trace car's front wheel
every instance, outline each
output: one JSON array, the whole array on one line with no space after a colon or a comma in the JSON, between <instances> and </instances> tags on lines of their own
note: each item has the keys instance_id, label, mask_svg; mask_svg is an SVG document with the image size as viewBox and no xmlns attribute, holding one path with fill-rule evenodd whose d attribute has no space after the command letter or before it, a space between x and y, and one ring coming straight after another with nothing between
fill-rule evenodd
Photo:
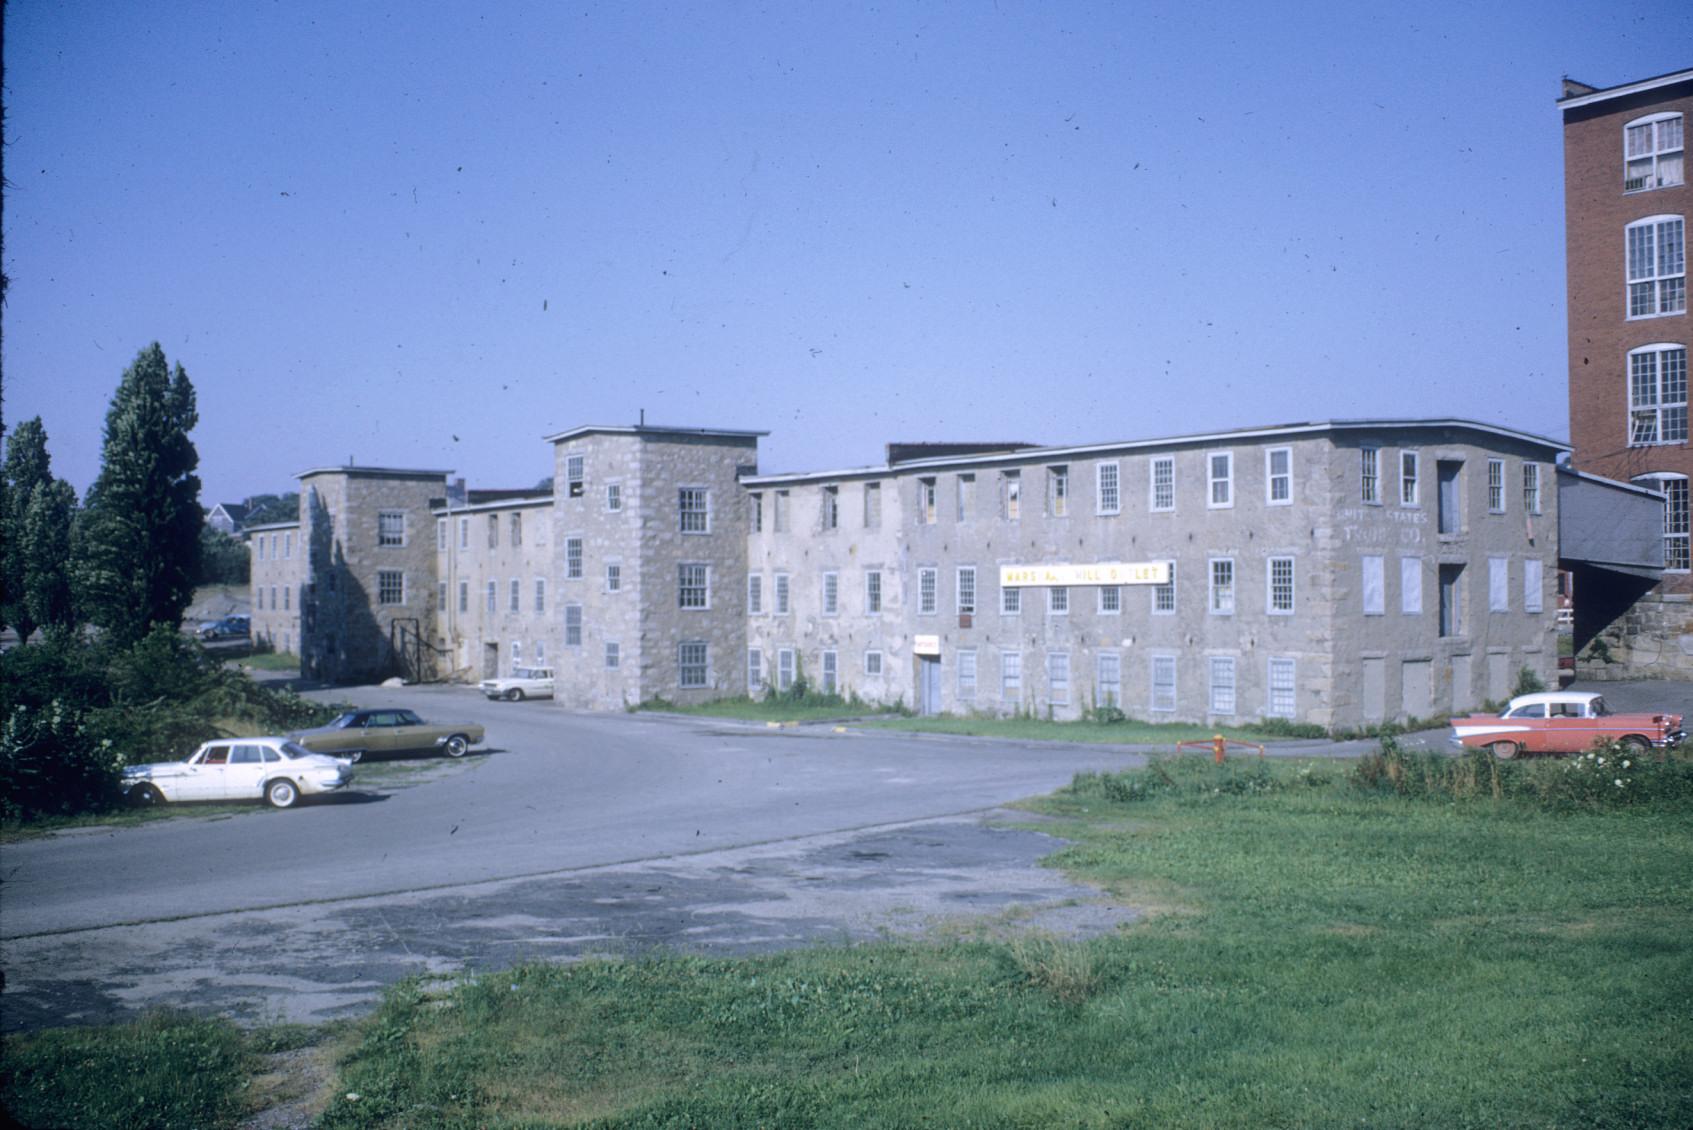
<instances>
[{"instance_id":1,"label":"car's front wheel","mask_svg":"<svg viewBox=\"0 0 1693 1130\"><path fill-rule=\"evenodd\" d=\"M463 757L468 751L469 743L465 736L456 734L449 737L443 745L443 749L447 756L455 758Z\"/></svg>"},{"instance_id":2,"label":"car's front wheel","mask_svg":"<svg viewBox=\"0 0 1693 1130\"><path fill-rule=\"evenodd\" d=\"M165 799L162 793L154 786L150 784L142 783L130 790L128 798L131 804L137 807L153 807L164 803Z\"/></svg>"},{"instance_id":3,"label":"car's front wheel","mask_svg":"<svg viewBox=\"0 0 1693 1130\"><path fill-rule=\"evenodd\" d=\"M281 809L292 807L298 802L300 795L298 788L291 780L279 779L269 783L265 794L267 802L274 807Z\"/></svg>"},{"instance_id":4,"label":"car's front wheel","mask_svg":"<svg viewBox=\"0 0 1693 1130\"><path fill-rule=\"evenodd\" d=\"M515 702L522 701L525 697L523 691L519 688L514 687L508 690L505 695L507 701Z\"/></svg>"},{"instance_id":5,"label":"car's front wheel","mask_svg":"<svg viewBox=\"0 0 1693 1130\"><path fill-rule=\"evenodd\" d=\"M1622 745L1638 752L1645 752L1651 748L1651 743L1645 736L1635 734L1626 736L1620 740Z\"/></svg>"}]
</instances>

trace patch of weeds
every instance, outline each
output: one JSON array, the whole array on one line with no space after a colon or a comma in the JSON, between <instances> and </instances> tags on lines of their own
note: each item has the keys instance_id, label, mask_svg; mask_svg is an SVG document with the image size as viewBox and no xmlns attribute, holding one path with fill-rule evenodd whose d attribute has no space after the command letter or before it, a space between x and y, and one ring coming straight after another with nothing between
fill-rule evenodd
<instances>
[{"instance_id":1,"label":"patch of weeds","mask_svg":"<svg viewBox=\"0 0 1693 1130\"><path fill-rule=\"evenodd\" d=\"M1078 798L1096 796L1108 802L1118 804L1140 802L1162 797L1176 797L1200 801L1216 797L1267 793L1277 791L1287 786L1285 776L1261 758L1233 759L1218 765L1208 757L1182 756L1168 759L1154 759L1143 768L1114 773L1084 772L1077 774L1065 793Z\"/></svg>"},{"instance_id":2,"label":"patch of weeds","mask_svg":"<svg viewBox=\"0 0 1693 1130\"><path fill-rule=\"evenodd\" d=\"M1354 762L1348 777L1360 791L1443 801L1512 800L1554 812L1646 806L1693 808L1693 762L1681 757L1663 756L1618 742L1600 742L1576 758L1533 758L1501 762L1484 749L1467 749L1460 757L1405 751L1389 738L1375 751Z\"/></svg>"},{"instance_id":3,"label":"patch of weeds","mask_svg":"<svg viewBox=\"0 0 1693 1130\"><path fill-rule=\"evenodd\" d=\"M1082 943L1057 938L1045 933L1030 933L1013 938L1006 946L1007 957L1025 984L1047 994L1064 1006L1073 1008L1085 1003L1099 991L1105 981L1102 965L1093 949Z\"/></svg>"}]
</instances>

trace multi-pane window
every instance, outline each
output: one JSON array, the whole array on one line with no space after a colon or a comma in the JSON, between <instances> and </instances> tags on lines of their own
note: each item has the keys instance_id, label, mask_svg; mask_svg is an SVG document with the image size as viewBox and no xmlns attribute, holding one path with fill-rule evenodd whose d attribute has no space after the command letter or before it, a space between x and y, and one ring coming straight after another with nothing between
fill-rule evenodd
<instances>
[{"instance_id":1,"label":"multi-pane window","mask_svg":"<svg viewBox=\"0 0 1693 1130\"><path fill-rule=\"evenodd\" d=\"M604 666L608 669L616 669L620 667L620 644L616 641L604 641Z\"/></svg>"},{"instance_id":2,"label":"multi-pane window","mask_svg":"<svg viewBox=\"0 0 1693 1130\"><path fill-rule=\"evenodd\" d=\"M821 689L823 693L831 695L837 693L838 687L838 653L834 650L824 650L821 654Z\"/></svg>"},{"instance_id":3,"label":"multi-pane window","mask_svg":"<svg viewBox=\"0 0 1693 1130\"><path fill-rule=\"evenodd\" d=\"M957 610L960 615L974 614L976 606L976 570L974 566L960 566L957 571Z\"/></svg>"},{"instance_id":4,"label":"multi-pane window","mask_svg":"<svg viewBox=\"0 0 1693 1130\"><path fill-rule=\"evenodd\" d=\"M825 530L833 530L839 528L839 486L825 486L821 493L821 505L820 518L821 528Z\"/></svg>"},{"instance_id":5,"label":"multi-pane window","mask_svg":"<svg viewBox=\"0 0 1693 1130\"><path fill-rule=\"evenodd\" d=\"M938 569L923 566L918 571L919 614L934 614L937 610Z\"/></svg>"},{"instance_id":6,"label":"multi-pane window","mask_svg":"<svg viewBox=\"0 0 1693 1130\"><path fill-rule=\"evenodd\" d=\"M1122 702L1121 691L1121 658L1117 652L1100 652L1096 658L1096 700L1098 706L1120 707Z\"/></svg>"},{"instance_id":7,"label":"multi-pane window","mask_svg":"<svg viewBox=\"0 0 1693 1130\"><path fill-rule=\"evenodd\" d=\"M1000 655L1001 675L1001 700L1007 702L1016 702L1021 700L1021 653L1013 651L1002 651Z\"/></svg>"},{"instance_id":8,"label":"multi-pane window","mask_svg":"<svg viewBox=\"0 0 1693 1130\"><path fill-rule=\"evenodd\" d=\"M1055 705L1067 705L1070 701L1070 654L1061 650L1047 653L1048 702Z\"/></svg>"},{"instance_id":9,"label":"multi-pane window","mask_svg":"<svg viewBox=\"0 0 1693 1130\"><path fill-rule=\"evenodd\" d=\"M1627 317L1634 318L1681 313L1686 310L1684 220L1681 216L1658 216L1635 222L1626 228L1627 285L1628 289Z\"/></svg>"},{"instance_id":10,"label":"multi-pane window","mask_svg":"<svg viewBox=\"0 0 1693 1130\"><path fill-rule=\"evenodd\" d=\"M1385 559L1378 555L1363 555L1360 559L1362 590L1362 611L1365 616L1385 614Z\"/></svg>"},{"instance_id":11,"label":"multi-pane window","mask_svg":"<svg viewBox=\"0 0 1693 1130\"><path fill-rule=\"evenodd\" d=\"M1419 454L1411 451L1402 451L1400 455L1400 505L1408 507L1419 506Z\"/></svg>"},{"instance_id":12,"label":"multi-pane window","mask_svg":"<svg viewBox=\"0 0 1693 1130\"><path fill-rule=\"evenodd\" d=\"M1048 597L1048 612L1053 615L1066 615L1069 611L1069 588L1065 586L1052 586L1047 589Z\"/></svg>"},{"instance_id":13,"label":"multi-pane window","mask_svg":"<svg viewBox=\"0 0 1693 1130\"><path fill-rule=\"evenodd\" d=\"M1508 558L1492 557L1488 559L1489 569L1489 612L1500 613L1509 612L1509 581Z\"/></svg>"},{"instance_id":14,"label":"multi-pane window","mask_svg":"<svg viewBox=\"0 0 1693 1130\"><path fill-rule=\"evenodd\" d=\"M774 491L773 500L773 528L775 532L788 532L789 525L790 492L785 490Z\"/></svg>"},{"instance_id":15,"label":"multi-pane window","mask_svg":"<svg viewBox=\"0 0 1693 1130\"><path fill-rule=\"evenodd\" d=\"M1209 608L1212 615L1233 615L1235 605L1234 594L1234 560L1230 558L1211 558L1210 563Z\"/></svg>"},{"instance_id":16,"label":"multi-pane window","mask_svg":"<svg viewBox=\"0 0 1693 1130\"><path fill-rule=\"evenodd\" d=\"M1021 476L1019 471L1012 470L1001 472L1001 497L1003 518L1014 522L1020 519Z\"/></svg>"},{"instance_id":17,"label":"multi-pane window","mask_svg":"<svg viewBox=\"0 0 1693 1130\"><path fill-rule=\"evenodd\" d=\"M606 565L605 570L605 592L614 593L621 591L621 564L613 562Z\"/></svg>"},{"instance_id":18,"label":"multi-pane window","mask_svg":"<svg viewBox=\"0 0 1693 1130\"><path fill-rule=\"evenodd\" d=\"M1379 478L1379 450L1372 447L1360 448L1360 473L1361 501L1372 504L1380 502Z\"/></svg>"},{"instance_id":19,"label":"multi-pane window","mask_svg":"<svg viewBox=\"0 0 1693 1130\"><path fill-rule=\"evenodd\" d=\"M509 582L508 603L508 611L515 614L521 612L521 584L519 579L511 578Z\"/></svg>"},{"instance_id":20,"label":"multi-pane window","mask_svg":"<svg viewBox=\"0 0 1693 1130\"><path fill-rule=\"evenodd\" d=\"M1541 514L1540 465L1526 461L1522 466L1523 503L1525 512L1531 514Z\"/></svg>"},{"instance_id":21,"label":"multi-pane window","mask_svg":"<svg viewBox=\"0 0 1693 1130\"><path fill-rule=\"evenodd\" d=\"M565 555L567 579L581 579L583 575L583 539L578 536L566 538Z\"/></svg>"},{"instance_id":22,"label":"multi-pane window","mask_svg":"<svg viewBox=\"0 0 1693 1130\"><path fill-rule=\"evenodd\" d=\"M865 483L863 489L863 526L867 529L876 529L881 527L881 483Z\"/></svg>"},{"instance_id":23,"label":"multi-pane window","mask_svg":"<svg viewBox=\"0 0 1693 1130\"><path fill-rule=\"evenodd\" d=\"M1069 497L1069 466L1060 465L1048 467L1048 510L1053 517L1064 517L1068 515Z\"/></svg>"},{"instance_id":24,"label":"multi-pane window","mask_svg":"<svg viewBox=\"0 0 1693 1130\"><path fill-rule=\"evenodd\" d=\"M678 681L680 687L686 689L695 689L707 687L708 665L708 649L705 641L686 641L679 644Z\"/></svg>"},{"instance_id":25,"label":"multi-pane window","mask_svg":"<svg viewBox=\"0 0 1693 1130\"><path fill-rule=\"evenodd\" d=\"M1649 488L1661 491L1665 496L1664 541L1664 566L1666 570L1684 572L1693 567L1689 541L1690 522L1688 481L1685 476L1670 474L1654 474L1637 477L1633 481Z\"/></svg>"},{"instance_id":26,"label":"multi-pane window","mask_svg":"<svg viewBox=\"0 0 1693 1130\"><path fill-rule=\"evenodd\" d=\"M1405 615L1421 615L1423 610L1423 582L1422 557L1400 557L1401 589L1401 612Z\"/></svg>"},{"instance_id":27,"label":"multi-pane window","mask_svg":"<svg viewBox=\"0 0 1693 1130\"><path fill-rule=\"evenodd\" d=\"M541 640L537 640L534 645L535 655L535 663L543 666L546 662L546 649L545 642Z\"/></svg>"},{"instance_id":28,"label":"multi-pane window","mask_svg":"<svg viewBox=\"0 0 1693 1130\"><path fill-rule=\"evenodd\" d=\"M448 547L447 520L443 518L436 521L436 535L437 551L444 552Z\"/></svg>"},{"instance_id":29,"label":"multi-pane window","mask_svg":"<svg viewBox=\"0 0 1693 1130\"><path fill-rule=\"evenodd\" d=\"M470 521L468 517L461 517L459 521L459 541L458 543L460 548L468 548L469 544L469 531Z\"/></svg>"},{"instance_id":30,"label":"multi-pane window","mask_svg":"<svg viewBox=\"0 0 1693 1130\"><path fill-rule=\"evenodd\" d=\"M883 672L883 656L880 650L867 650L864 654L864 673L868 676L881 676Z\"/></svg>"},{"instance_id":31,"label":"multi-pane window","mask_svg":"<svg viewBox=\"0 0 1693 1130\"><path fill-rule=\"evenodd\" d=\"M292 553L293 533L284 533L283 538L283 555L284 559L291 559Z\"/></svg>"},{"instance_id":32,"label":"multi-pane window","mask_svg":"<svg viewBox=\"0 0 1693 1130\"><path fill-rule=\"evenodd\" d=\"M1150 509L1154 511L1171 511L1175 509L1174 481L1174 456L1153 457L1150 462L1149 477Z\"/></svg>"},{"instance_id":33,"label":"multi-pane window","mask_svg":"<svg viewBox=\"0 0 1693 1130\"><path fill-rule=\"evenodd\" d=\"M566 476L567 496L573 498L582 497L584 490L584 457L580 455L571 455L566 457Z\"/></svg>"},{"instance_id":34,"label":"multi-pane window","mask_svg":"<svg viewBox=\"0 0 1693 1130\"><path fill-rule=\"evenodd\" d=\"M509 651L514 672L522 663L522 642L519 640L512 640L509 646Z\"/></svg>"},{"instance_id":35,"label":"multi-pane window","mask_svg":"<svg viewBox=\"0 0 1693 1130\"><path fill-rule=\"evenodd\" d=\"M1631 122L1625 126L1625 193L1678 185L1684 183L1684 120L1680 113L1669 113Z\"/></svg>"},{"instance_id":36,"label":"multi-pane window","mask_svg":"<svg viewBox=\"0 0 1693 1130\"><path fill-rule=\"evenodd\" d=\"M378 603L385 605L401 604L404 600L404 573L399 570L378 570ZM275 607L275 592L273 588L271 606Z\"/></svg>"},{"instance_id":37,"label":"multi-pane window","mask_svg":"<svg viewBox=\"0 0 1693 1130\"><path fill-rule=\"evenodd\" d=\"M1234 657L1212 656L1208 661L1210 713L1220 715L1233 715L1236 709L1236 662Z\"/></svg>"},{"instance_id":38,"label":"multi-pane window","mask_svg":"<svg viewBox=\"0 0 1693 1130\"><path fill-rule=\"evenodd\" d=\"M384 547L397 547L405 545L405 511L385 511L378 512L378 545Z\"/></svg>"},{"instance_id":39,"label":"multi-pane window","mask_svg":"<svg viewBox=\"0 0 1693 1130\"><path fill-rule=\"evenodd\" d=\"M1021 608L1021 589L1014 586L1001 586L1001 615L1019 615Z\"/></svg>"},{"instance_id":40,"label":"multi-pane window","mask_svg":"<svg viewBox=\"0 0 1693 1130\"><path fill-rule=\"evenodd\" d=\"M957 681L957 698L963 702L971 702L975 699L977 683L977 652L973 649L962 649L956 654Z\"/></svg>"},{"instance_id":41,"label":"multi-pane window","mask_svg":"<svg viewBox=\"0 0 1693 1130\"><path fill-rule=\"evenodd\" d=\"M826 616L836 616L839 610L838 573L831 571L822 574L822 614Z\"/></svg>"},{"instance_id":42,"label":"multi-pane window","mask_svg":"<svg viewBox=\"0 0 1693 1130\"><path fill-rule=\"evenodd\" d=\"M790 611L790 582L789 575L785 573L776 573L773 578L774 588L774 614L779 615L787 615Z\"/></svg>"},{"instance_id":43,"label":"multi-pane window","mask_svg":"<svg viewBox=\"0 0 1693 1130\"><path fill-rule=\"evenodd\" d=\"M763 686L763 655L761 650L757 648L749 648L747 654L747 678L749 691L757 691Z\"/></svg>"},{"instance_id":44,"label":"multi-pane window","mask_svg":"<svg viewBox=\"0 0 1693 1130\"><path fill-rule=\"evenodd\" d=\"M937 517L937 481L932 477L918 480L917 486L918 496L917 500L919 521L924 524L935 524Z\"/></svg>"},{"instance_id":45,"label":"multi-pane window","mask_svg":"<svg viewBox=\"0 0 1693 1130\"><path fill-rule=\"evenodd\" d=\"M1098 610L1101 614L1110 615L1116 615L1121 613L1122 603L1122 586L1112 585L1098 586Z\"/></svg>"},{"instance_id":46,"label":"multi-pane window","mask_svg":"<svg viewBox=\"0 0 1693 1130\"><path fill-rule=\"evenodd\" d=\"M1665 344L1642 347L1628 353L1629 379L1629 445L1636 446L1687 442L1688 437L1687 420L1687 351L1685 346Z\"/></svg>"},{"instance_id":47,"label":"multi-pane window","mask_svg":"<svg viewBox=\"0 0 1693 1130\"><path fill-rule=\"evenodd\" d=\"M499 515L490 513L487 517L487 544L489 548L496 548L499 543Z\"/></svg>"},{"instance_id":48,"label":"multi-pane window","mask_svg":"<svg viewBox=\"0 0 1693 1130\"><path fill-rule=\"evenodd\" d=\"M497 582L491 579L486 582L485 593L485 608L487 613L495 613L497 609Z\"/></svg>"},{"instance_id":49,"label":"multi-pane window","mask_svg":"<svg viewBox=\"0 0 1693 1130\"><path fill-rule=\"evenodd\" d=\"M678 607L682 609L705 609L709 607L708 565L701 563L683 563L678 566L679 587Z\"/></svg>"},{"instance_id":50,"label":"multi-pane window","mask_svg":"<svg viewBox=\"0 0 1693 1130\"><path fill-rule=\"evenodd\" d=\"M1278 717L1293 717L1296 713L1296 701L1295 660L1290 657L1272 657L1268 664L1268 701L1266 714Z\"/></svg>"},{"instance_id":51,"label":"multi-pane window","mask_svg":"<svg viewBox=\"0 0 1693 1130\"><path fill-rule=\"evenodd\" d=\"M460 613L468 613L468 603L469 581L460 580L458 587L458 591L457 608Z\"/></svg>"},{"instance_id":52,"label":"multi-pane window","mask_svg":"<svg viewBox=\"0 0 1693 1130\"><path fill-rule=\"evenodd\" d=\"M542 578L534 578L534 612L538 614L544 613L546 608L546 580Z\"/></svg>"},{"instance_id":53,"label":"multi-pane window","mask_svg":"<svg viewBox=\"0 0 1693 1130\"><path fill-rule=\"evenodd\" d=\"M962 522L968 521L972 513L975 490L975 475L971 473L961 473L956 476L955 487L957 521Z\"/></svg>"},{"instance_id":54,"label":"multi-pane window","mask_svg":"<svg viewBox=\"0 0 1693 1130\"><path fill-rule=\"evenodd\" d=\"M678 491L679 530L683 533L703 534L709 532L709 492L703 487L681 487Z\"/></svg>"},{"instance_id":55,"label":"multi-pane window","mask_svg":"<svg viewBox=\"0 0 1693 1130\"><path fill-rule=\"evenodd\" d=\"M1150 671L1151 684L1149 705L1151 710L1163 712L1176 710L1177 698L1177 668L1176 657L1172 655L1156 655L1151 658Z\"/></svg>"},{"instance_id":56,"label":"multi-pane window","mask_svg":"<svg viewBox=\"0 0 1693 1130\"><path fill-rule=\"evenodd\" d=\"M865 613L870 614L876 614L882 611L882 574L880 570L867 570L865 574Z\"/></svg>"},{"instance_id":57,"label":"multi-pane window","mask_svg":"<svg viewBox=\"0 0 1693 1130\"><path fill-rule=\"evenodd\" d=\"M610 512L620 512L623 506L621 484L616 482L606 484L605 509Z\"/></svg>"},{"instance_id":58,"label":"multi-pane window","mask_svg":"<svg viewBox=\"0 0 1693 1130\"><path fill-rule=\"evenodd\" d=\"M791 687L795 681L796 657L793 649L784 648L778 650L777 660L777 689L784 692Z\"/></svg>"},{"instance_id":59,"label":"multi-pane window","mask_svg":"<svg viewBox=\"0 0 1693 1130\"><path fill-rule=\"evenodd\" d=\"M1233 506L1232 477L1233 463L1232 452L1210 453L1207 457L1209 487L1208 506L1212 508L1224 508Z\"/></svg>"},{"instance_id":60,"label":"multi-pane window","mask_svg":"<svg viewBox=\"0 0 1693 1130\"><path fill-rule=\"evenodd\" d=\"M1292 501L1291 448L1270 448L1266 453L1266 502L1271 505L1289 505Z\"/></svg>"},{"instance_id":61,"label":"multi-pane window","mask_svg":"<svg viewBox=\"0 0 1693 1130\"><path fill-rule=\"evenodd\" d=\"M746 601L748 614L753 615L763 614L763 603L762 596L763 592L762 575L754 573L747 577L747 594Z\"/></svg>"},{"instance_id":62,"label":"multi-pane window","mask_svg":"<svg viewBox=\"0 0 1693 1130\"><path fill-rule=\"evenodd\" d=\"M1295 610L1295 559L1290 556L1269 558L1267 613L1272 614L1292 614Z\"/></svg>"},{"instance_id":63,"label":"multi-pane window","mask_svg":"<svg viewBox=\"0 0 1693 1130\"><path fill-rule=\"evenodd\" d=\"M508 525L508 536L509 544L516 546L522 546L522 513L514 512L509 516Z\"/></svg>"},{"instance_id":64,"label":"multi-pane window","mask_svg":"<svg viewBox=\"0 0 1693 1130\"><path fill-rule=\"evenodd\" d=\"M1152 586L1152 613L1166 615L1176 612L1176 563L1170 560L1167 564L1167 580L1163 583Z\"/></svg>"},{"instance_id":65,"label":"multi-pane window","mask_svg":"<svg viewBox=\"0 0 1693 1130\"><path fill-rule=\"evenodd\" d=\"M282 590L283 605L282 606L285 611L291 610L291 588L285 586Z\"/></svg>"},{"instance_id":66,"label":"multi-pane window","mask_svg":"<svg viewBox=\"0 0 1693 1130\"><path fill-rule=\"evenodd\" d=\"M1487 462L1487 488L1488 510L1493 513L1503 512L1505 508L1505 465L1503 460L1490 458Z\"/></svg>"},{"instance_id":67,"label":"multi-pane window","mask_svg":"<svg viewBox=\"0 0 1693 1130\"><path fill-rule=\"evenodd\" d=\"M1120 487L1120 468L1117 462L1101 462L1096 465L1096 512L1103 515L1120 513L1121 506Z\"/></svg>"},{"instance_id":68,"label":"multi-pane window","mask_svg":"<svg viewBox=\"0 0 1693 1130\"><path fill-rule=\"evenodd\" d=\"M443 612L447 611L448 591L448 583L444 582L438 582L437 589L437 596L436 607L439 611Z\"/></svg>"},{"instance_id":69,"label":"multi-pane window","mask_svg":"<svg viewBox=\"0 0 1693 1130\"><path fill-rule=\"evenodd\" d=\"M764 511L763 502L763 494L759 492L753 492L748 495L749 515L749 520L752 532L762 532L764 527L763 520Z\"/></svg>"}]
</instances>

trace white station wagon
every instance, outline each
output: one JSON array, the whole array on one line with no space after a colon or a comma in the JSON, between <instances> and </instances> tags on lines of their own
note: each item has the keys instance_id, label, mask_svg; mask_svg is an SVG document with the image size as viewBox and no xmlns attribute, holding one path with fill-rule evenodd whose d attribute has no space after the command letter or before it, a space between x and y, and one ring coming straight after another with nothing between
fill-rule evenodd
<instances>
[{"instance_id":1,"label":"white station wagon","mask_svg":"<svg viewBox=\"0 0 1693 1130\"><path fill-rule=\"evenodd\" d=\"M551 698L554 694L554 675L551 667L515 667L510 676L483 680L478 687L488 699L503 699L507 701L520 701L529 697L540 697Z\"/></svg>"},{"instance_id":2,"label":"white station wagon","mask_svg":"<svg viewBox=\"0 0 1693 1130\"><path fill-rule=\"evenodd\" d=\"M124 769L121 788L125 796L139 805L169 801L265 800L278 809L292 807L302 795L323 794L343 788L353 780L352 762L312 752L290 740L279 737L254 737L217 740L205 743L185 761L137 765Z\"/></svg>"}]
</instances>

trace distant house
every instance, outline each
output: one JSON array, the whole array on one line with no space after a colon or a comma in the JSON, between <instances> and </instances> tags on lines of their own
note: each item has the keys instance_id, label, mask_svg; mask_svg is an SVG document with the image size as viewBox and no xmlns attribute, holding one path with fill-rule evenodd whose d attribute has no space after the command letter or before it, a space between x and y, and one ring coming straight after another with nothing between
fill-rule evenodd
<instances>
[{"instance_id":1,"label":"distant house","mask_svg":"<svg viewBox=\"0 0 1693 1130\"><path fill-rule=\"evenodd\" d=\"M237 536L242 532L248 513L248 507L240 503L220 503L211 509L206 518L206 525L232 536Z\"/></svg>"}]
</instances>

